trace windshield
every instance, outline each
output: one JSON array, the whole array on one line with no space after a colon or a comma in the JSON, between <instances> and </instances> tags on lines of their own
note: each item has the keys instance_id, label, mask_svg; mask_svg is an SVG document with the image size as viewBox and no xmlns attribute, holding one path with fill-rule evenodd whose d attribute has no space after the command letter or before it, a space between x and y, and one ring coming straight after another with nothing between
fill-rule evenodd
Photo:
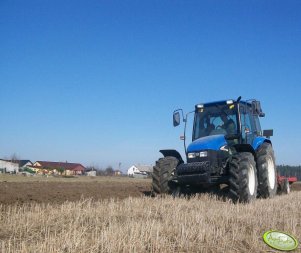
<instances>
[{"instance_id":1,"label":"windshield","mask_svg":"<svg viewBox=\"0 0 301 253\"><path fill-rule=\"evenodd\" d=\"M193 136L193 140L203 137L211 135L226 134L237 134L237 105L235 104L227 105L229 104L213 104L215 105L205 106L202 108L198 108L195 114Z\"/></svg>"}]
</instances>

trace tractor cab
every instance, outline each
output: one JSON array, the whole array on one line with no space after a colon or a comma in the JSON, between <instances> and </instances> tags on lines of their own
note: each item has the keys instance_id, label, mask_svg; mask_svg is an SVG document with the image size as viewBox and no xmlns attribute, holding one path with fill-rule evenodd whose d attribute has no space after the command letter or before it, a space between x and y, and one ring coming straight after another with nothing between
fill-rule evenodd
<instances>
[{"instance_id":1,"label":"tractor cab","mask_svg":"<svg viewBox=\"0 0 301 253\"><path fill-rule=\"evenodd\" d=\"M194 151L206 149L210 146L209 149L218 150L223 146L226 145L248 144L254 148L256 148L257 137L264 136L269 137L273 135L272 130L266 130L262 132L259 120L259 117L264 117L259 101L254 100L242 101L240 99L236 100L230 100L198 104L195 106L192 138L192 142L187 149L187 153ZM178 109L174 113L174 126L180 125L180 114ZM183 121L186 123L186 117Z\"/></svg>"},{"instance_id":2,"label":"tractor cab","mask_svg":"<svg viewBox=\"0 0 301 253\"><path fill-rule=\"evenodd\" d=\"M245 102L246 101L242 101L227 100L223 101L196 105L195 109L194 126L192 140L194 140L211 135L224 135L228 139L234 139L236 143L247 143L252 145L254 138L262 134L259 120L259 116L263 117L264 115L261 110L260 103L254 100Z\"/></svg>"}]
</instances>

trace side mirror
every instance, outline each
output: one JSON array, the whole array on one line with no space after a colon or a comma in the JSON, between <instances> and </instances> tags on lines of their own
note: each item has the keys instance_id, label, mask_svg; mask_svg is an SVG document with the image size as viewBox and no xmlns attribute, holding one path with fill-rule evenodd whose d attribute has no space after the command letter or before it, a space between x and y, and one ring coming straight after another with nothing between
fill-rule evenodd
<instances>
[{"instance_id":1,"label":"side mirror","mask_svg":"<svg viewBox=\"0 0 301 253\"><path fill-rule=\"evenodd\" d=\"M181 120L179 111L177 111L173 113L173 126L175 127L179 125L180 125Z\"/></svg>"},{"instance_id":2,"label":"side mirror","mask_svg":"<svg viewBox=\"0 0 301 253\"><path fill-rule=\"evenodd\" d=\"M260 117L264 117L265 115L266 114L262 112L262 110L261 105L259 101L254 100L253 102L252 100L252 110L253 114L258 115Z\"/></svg>"},{"instance_id":3,"label":"side mirror","mask_svg":"<svg viewBox=\"0 0 301 253\"><path fill-rule=\"evenodd\" d=\"M273 129L268 129L270 130L263 130L263 136L268 137L266 138L271 138L269 137L273 136Z\"/></svg>"}]
</instances>

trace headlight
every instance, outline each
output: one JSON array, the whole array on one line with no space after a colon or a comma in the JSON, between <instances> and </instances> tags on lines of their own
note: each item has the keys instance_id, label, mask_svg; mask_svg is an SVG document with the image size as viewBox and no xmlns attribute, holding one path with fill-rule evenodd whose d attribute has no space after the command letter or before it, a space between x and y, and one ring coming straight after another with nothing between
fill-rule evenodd
<instances>
[{"instance_id":1,"label":"headlight","mask_svg":"<svg viewBox=\"0 0 301 253\"><path fill-rule=\"evenodd\" d=\"M207 157L207 151L201 151L203 152L189 153L188 154L188 158L192 159L196 157Z\"/></svg>"},{"instance_id":2,"label":"headlight","mask_svg":"<svg viewBox=\"0 0 301 253\"><path fill-rule=\"evenodd\" d=\"M207 157L207 151L204 151L199 153L199 157Z\"/></svg>"},{"instance_id":3,"label":"headlight","mask_svg":"<svg viewBox=\"0 0 301 253\"><path fill-rule=\"evenodd\" d=\"M191 159L196 157L196 154L194 153L188 153L188 158L190 158Z\"/></svg>"}]
</instances>

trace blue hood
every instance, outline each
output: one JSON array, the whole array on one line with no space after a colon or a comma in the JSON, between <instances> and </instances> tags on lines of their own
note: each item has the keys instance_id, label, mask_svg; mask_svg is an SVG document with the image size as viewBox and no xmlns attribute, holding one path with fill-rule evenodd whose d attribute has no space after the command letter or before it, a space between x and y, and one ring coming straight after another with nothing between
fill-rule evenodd
<instances>
[{"instance_id":1,"label":"blue hood","mask_svg":"<svg viewBox=\"0 0 301 253\"><path fill-rule=\"evenodd\" d=\"M224 135L210 135L212 136L208 136L200 138L194 141L188 146L187 151L188 152L195 152L205 150L219 150L222 146L227 145L227 141L225 139Z\"/></svg>"}]
</instances>

